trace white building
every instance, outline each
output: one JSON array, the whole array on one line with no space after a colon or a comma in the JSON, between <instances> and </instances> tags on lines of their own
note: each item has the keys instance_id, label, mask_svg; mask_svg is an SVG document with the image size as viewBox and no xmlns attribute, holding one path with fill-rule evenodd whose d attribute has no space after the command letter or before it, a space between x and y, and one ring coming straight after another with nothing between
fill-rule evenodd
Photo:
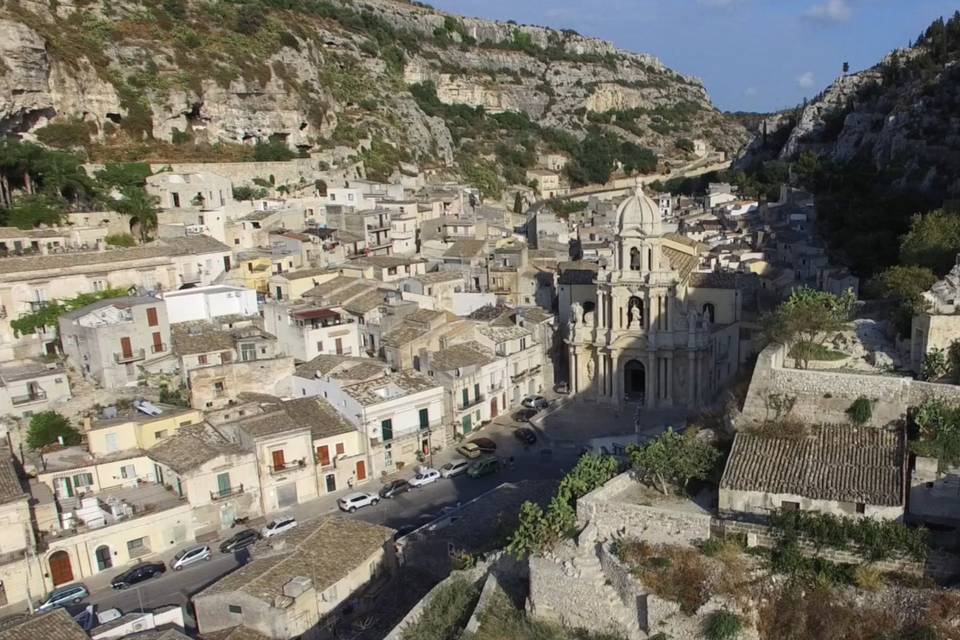
<instances>
[{"instance_id":1,"label":"white building","mask_svg":"<svg viewBox=\"0 0 960 640\"><path fill-rule=\"evenodd\" d=\"M255 316L259 315L256 291L242 287L215 285L204 287L166 292L162 296L166 306L168 320L170 324L196 320L212 320L219 317L232 315L243 316Z\"/></svg>"},{"instance_id":2,"label":"white building","mask_svg":"<svg viewBox=\"0 0 960 640\"><path fill-rule=\"evenodd\" d=\"M429 353L424 368L428 374L444 387L446 411L456 431L465 435L506 411L507 359L496 357L493 352L473 340Z\"/></svg>"},{"instance_id":3,"label":"white building","mask_svg":"<svg viewBox=\"0 0 960 640\"><path fill-rule=\"evenodd\" d=\"M229 179L211 172L176 173L170 172L163 172L147 177L146 182L146 189L149 194L159 198L160 207L164 209L174 209L191 208L206 210L222 208L233 204L232 183Z\"/></svg>"},{"instance_id":4,"label":"white building","mask_svg":"<svg viewBox=\"0 0 960 640\"><path fill-rule=\"evenodd\" d=\"M71 396L69 381L65 369L54 363L47 364L37 360L20 360L0 364L0 415L10 415L26 418L55 407L58 403L68 400Z\"/></svg>"},{"instance_id":5,"label":"white building","mask_svg":"<svg viewBox=\"0 0 960 640\"><path fill-rule=\"evenodd\" d=\"M359 327L352 317L336 308L319 307L309 303L294 303L269 300L264 304L264 329L277 338L277 354L285 354L301 361L308 361L322 354L349 355L359 355L361 351L361 341Z\"/></svg>"},{"instance_id":6,"label":"white building","mask_svg":"<svg viewBox=\"0 0 960 640\"><path fill-rule=\"evenodd\" d=\"M543 390L543 350L534 335L530 330L517 326L500 326L491 324L478 326L476 330L477 342L493 351L495 355L506 359L507 373L508 377L505 383L505 396L501 403L510 406L518 404L524 395L539 393Z\"/></svg>"},{"instance_id":7,"label":"white building","mask_svg":"<svg viewBox=\"0 0 960 640\"><path fill-rule=\"evenodd\" d=\"M359 429L368 440L368 451L373 477L415 465L422 459L428 459L433 448L446 442L444 403L445 389L424 374L411 370L396 372L385 372L378 361L371 360L367 363L351 359L356 365L343 371L329 370L325 373L318 369L311 378L302 367L292 380L293 394L297 397L320 396L327 400L336 410Z\"/></svg>"}]
</instances>

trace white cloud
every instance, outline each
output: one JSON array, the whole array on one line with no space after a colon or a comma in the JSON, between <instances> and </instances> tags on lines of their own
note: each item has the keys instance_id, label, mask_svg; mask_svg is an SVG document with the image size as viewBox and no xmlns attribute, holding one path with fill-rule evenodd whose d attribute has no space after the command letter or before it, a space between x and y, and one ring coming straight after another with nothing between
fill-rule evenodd
<instances>
[{"instance_id":1,"label":"white cloud","mask_svg":"<svg viewBox=\"0 0 960 640\"><path fill-rule=\"evenodd\" d=\"M756 87L747 87L744 91L744 95L748 97L752 97L757 95L758 91Z\"/></svg>"},{"instance_id":2,"label":"white cloud","mask_svg":"<svg viewBox=\"0 0 960 640\"><path fill-rule=\"evenodd\" d=\"M802 89L810 89L814 88L815 84L815 79L814 75L812 71L808 71L803 73L796 77L796 81L798 86Z\"/></svg>"},{"instance_id":3,"label":"white cloud","mask_svg":"<svg viewBox=\"0 0 960 640\"><path fill-rule=\"evenodd\" d=\"M805 17L817 22L832 24L841 23L849 21L853 12L847 0L826 0L821 4L815 5L809 8L804 14Z\"/></svg>"}]
</instances>

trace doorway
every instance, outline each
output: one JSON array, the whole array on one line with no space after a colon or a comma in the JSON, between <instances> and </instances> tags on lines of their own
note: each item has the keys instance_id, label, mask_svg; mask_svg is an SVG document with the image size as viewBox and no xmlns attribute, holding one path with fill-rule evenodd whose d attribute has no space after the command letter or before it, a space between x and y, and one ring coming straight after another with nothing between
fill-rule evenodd
<instances>
[{"instance_id":1,"label":"doorway","mask_svg":"<svg viewBox=\"0 0 960 640\"><path fill-rule=\"evenodd\" d=\"M498 417L498 407L497 398L495 397L491 399L490 406L490 411L491 419Z\"/></svg>"},{"instance_id":2,"label":"doorway","mask_svg":"<svg viewBox=\"0 0 960 640\"><path fill-rule=\"evenodd\" d=\"M70 582L74 579L70 558L67 552L62 550L54 553L49 557L48 562L50 570L50 574L54 587Z\"/></svg>"},{"instance_id":3,"label":"doorway","mask_svg":"<svg viewBox=\"0 0 960 640\"><path fill-rule=\"evenodd\" d=\"M99 571L103 571L112 567L112 558L109 546L103 545L96 549L95 554L97 566Z\"/></svg>"},{"instance_id":4,"label":"doorway","mask_svg":"<svg viewBox=\"0 0 960 640\"><path fill-rule=\"evenodd\" d=\"M630 360L624 367L624 389L627 400L633 402L638 402L642 405L645 400L645 367L639 360Z\"/></svg>"}]
</instances>

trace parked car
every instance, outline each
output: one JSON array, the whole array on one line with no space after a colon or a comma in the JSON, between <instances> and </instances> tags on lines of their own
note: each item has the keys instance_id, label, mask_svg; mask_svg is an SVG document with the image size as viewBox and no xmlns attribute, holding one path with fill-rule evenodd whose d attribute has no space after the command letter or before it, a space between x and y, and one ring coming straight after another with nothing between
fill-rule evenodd
<instances>
[{"instance_id":1,"label":"parked car","mask_svg":"<svg viewBox=\"0 0 960 640\"><path fill-rule=\"evenodd\" d=\"M362 507L377 504L380 499L378 495L362 492L357 492L341 497L338 501L338 505L340 509L351 513Z\"/></svg>"},{"instance_id":2,"label":"parked car","mask_svg":"<svg viewBox=\"0 0 960 640\"><path fill-rule=\"evenodd\" d=\"M536 443L537 437L535 433L531 428L522 427L517 429L513 432L514 436L521 442L527 445L531 445Z\"/></svg>"},{"instance_id":3,"label":"parked car","mask_svg":"<svg viewBox=\"0 0 960 640\"><path fill-rule=\"evenodd\" d=\"M117 576L111 582L112 589L124 589L138 583L163 574L166 570L166 566L160 562L154 562L140 564Z\"/></svg>"},{"instance_id":4,"label":"parked car","mask_svg":"<svg viewBox=\"0 0 960 640\"><path fill-rule=\"evenodd\" d=\"M469 459L474 459L480 457L483 453L477 445L471 442L463 444L455 449L459 454Z\"/></svg>"},{"instance_id":5,"label":"parked car","mask_svg":"<svg viewBox=\"0 0 960 640\"><path fill-rule=\"evenodd\" d=\"M440 477L440 472L435 469L429 468L424 468L408 481L411 487L417 488L436 482Z\"/></svg>"},{"instance_id":6,"label":"parked car","mask_svg":"<svg viewBox=\"0 0 960 640\"><path fill-rule=\"evenodd\" d=\"M496 451L497 447L496 443L492 439L480 437L481 438L476 438L470 441L470 443L476 445L482 453L492 453Z\"/></svg>"},{"instance_id":7,"label":"parked car","mask_svg":"<svg viewBox=\"0 0 960 640\"><path fill-rule=\"evenodd\" d=\"M512 418L515 422L527 422L537 414L537 410L529 408L523 408L513 413Z\"/></svg>"},{"instance_id":8,"label":"parked car","mask_svg":"<svg viewBox=\"0 0 960 640\"><path fill-rule=\"evenodd\" d=\"M208 546L203 545L186 548L177 553L171 561L170 565L173 570L182 570L183 568L200 561L209 561L212 556L212 552Z\"/></svg>"},{"instance_id":9,"label":"parked car","mask_svg":"<svg viewBox=\"0 0 960 640\"><path fill-rule=\"evenodd\" d=\"M522 406L532 409L539 410L547 408L549 405L548 401L543 396L537 395L526 395L521 402Z\"/></svg>"},{"instance_id":10,"label":"parked car","mask_svg":"<svg viewBox=\"0 0 960 640\"><path fill-rule=\"evenodd\" d=\"M386 484L379 490L379 497L389 499L408 491L412 487L408 481L401 479L397 479Z\"/></svg>"},{"instance_id":11,"label":"parked car","mask_svg":"<svg viewBox=\"0 0 960 640\"><path fill-rule=\"evenodd\" d=\"M440 470L441 476L445 478L449 478L465 472L470 463L469 460L463 458L459 458L450 461L442 466ZM479 449L477 449L479 455L480 454Z\"/></svg>"},{"instance_id":12,"label":"parked car","mask_svg":"<svg viewBox=\"0 0 960 640\"><path fill-rule=\"evenodd\" d=\"M50 610L73 603L78 603L85 598L89 596L89 591L83 584L78 583L56 589L50 593L48 597L38 607L37 612L41 612Z\"/></svg>"},{"instance_id":13,"label":"parked car","mask_svg":"<svg viewBox=\"0 0 960 640\"><path fill-rule=\"evenodd\" d=\"M263 529L261 533L264 538L268 538L274 536L284 533L296 527L298 524L295 518L291 516L279 518L268 523Z\"/></svg>"},{"instance_id":14,"label":"parked car","mask_svg":"<svg viewBox=\"0 0 960 640\"><path fill-rule=\"evenodd\" d=\"M488 458L476 461L470 464L466 474L471 477L476 478L492 474L498 471L500 467L500 461L496 458Z\"/></svg>"},{"instance_id":15,"label":"parked car","mask_svg":"<svg viewBox=\"0 0 960 640\"><path fill-rule=\"evenodd\" d=\"M260 534L256 531L252 529L246 529L241 531L222 542L219 548L222 553L230 553L247 547L253 544L260 538Z\"/></svg>"}]
</instances>

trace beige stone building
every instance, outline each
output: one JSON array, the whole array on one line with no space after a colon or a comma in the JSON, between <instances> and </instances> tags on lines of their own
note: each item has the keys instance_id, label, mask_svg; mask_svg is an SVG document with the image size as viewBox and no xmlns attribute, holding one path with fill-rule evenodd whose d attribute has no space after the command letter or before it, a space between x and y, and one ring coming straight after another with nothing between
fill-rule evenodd
<instances>
[{"instance_id":1,"label":"beige stone building","mask_svg":"<svg viewBox=\"0 0 960 640\"><path fill-rule=\"evenodd\" d=\"M70 398L71 394L68 376L62 366L54 363L47 363L37 360L27 359L0 363L0 414L26 418L54 407Z\"/></svg>"},{"instance_id":2,"label":"beige stone building","mask_svg":"<svg viewBox=\"0 0 960 640\"><path fill-rule=\"evenodd\" d=\"M912 321L911 342L911 367L917 374L921 371L925 355L936 349L946 351L954 341L960 339L960 307L957 303L960 298L960 256L958 256L958 262L944 278L936 283L923 297L928 306L925 311L915 316Z\"/></svg>"},{"instance_id":3,"label":"beige stone building","mask_svg":"<svg viewBox=\"0 0 960 640\"><path fill-rule=\"evenodd\" d=\"M738 369L740 304L736 290L689 287L690 276L699 261L695 245L666 235L662 229L659 207L637 187L636 192L621 203L616 214L615 263L597 272L596 298L573 303L567 341L571 393L579 399L599 401L621 406L629 404L644 408L682 407L697 408L710 400L717 389Z\"/></svg>"},{"instance_id":4,"label":"beige stone building","mask_svg":"<svg viewBox=\"0 0 960 640\"><path fill-rule=\"evenodd\" d=\"M354 519L331 517L315 523L303 524L282 537L263 541L252 547L252 561L214 583L193 597L198 627L201 635L241 628L248 633L236 636L228 635L219 637L267 638L276 640L320 638L320 622L344 602L357 597L358 592L378 577L393 570L395 563L392 529Z\"/></svg>"},{"instance_id":5,"label":"beige stone building","mask_svg":"<svg viewBox=\"0 0 960 640\"><path fill-rule=\"evenodd\" d=\"M444 397L446 413L457 432L466 435L506 411L507 361L505 357L496 357L493 351L474 341L470 341L428 353L423 369L444 388Z\"/></svg>"},{"instance_id":6,"label":"beige stone building","mask_svg":"<svg viewBox=\"0 0 960 640\"><path fill-rule=\"evenodd\" d=\"M722 513L734 516L767 516L780 509L808 511L855 517L860 516L883 520L902 520L905 508L905 488L907 484L907 454L903 428L853 427L847 423L809 426L809 435L804 439L770 437L742 432L737 434L721 480L719 491L719 508Z\"/></svg>"},{"instance_id":7,"label":"beige stone building","mask_svg":"<svg viewBox=\"0 0 960 640\"><path fill-rule=\"evenodd\" d=\"M156 242L139 247L5 258L0 263L0 357L6 360L56 352L56 327L46 327L34 334L15 336L10 321L43 307L51 301L69 299L81 293L90 293L112 288L123 289L138 287L148 291L175 290L185 285L208 285L230 268L231 252L227 246L209 237L201 235Z\"/></svg>"},{"instance_id":8,"label":"beige stone building","mask_svg":"<svg viewBox=\"0 0 960 640\"><path fill-rule=\"evenodd\" d=\"M172 370L175 364L171 349L169 325L167 321L166 306L162 300L147 296L104 299L82 308L62 315L59 320L61 344L71 366L84 376L107 388L118 387L136 383L141 374L141 368L149 370Z\"/></svg>"}]
</instances>

